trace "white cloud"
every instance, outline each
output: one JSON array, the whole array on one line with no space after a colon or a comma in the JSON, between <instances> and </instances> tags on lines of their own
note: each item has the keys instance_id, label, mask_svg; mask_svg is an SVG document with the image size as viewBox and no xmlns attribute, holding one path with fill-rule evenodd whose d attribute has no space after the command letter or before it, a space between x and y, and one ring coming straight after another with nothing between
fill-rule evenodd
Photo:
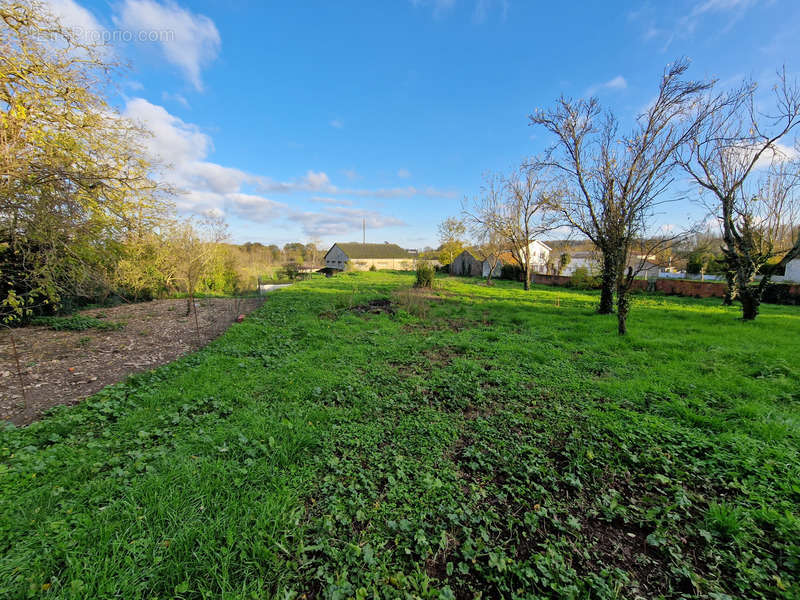
<instances>
[{"instance_id":1,"label":"white cloud","mask_svg":"<svg viewBox=\"0 0 800 600\"><path fill-rule=\"evenodd\" d=\"M317 203L333 205L342 206L349 206L353 204L352 201L345 199L329 197L323 197L315 196L310 198L311 201Z\"/></svg>"},{"instance_id":2,"label":"white cloud","mask_svg":"<svg viewBox=\"0 0 800 600\"><path fill-rule=\"evenodd\" d=\"M627 86L627 82L623 76L618 75L604 84L604 87L611 89L625 89Z\"/></svg>"},{"instance_id":3,"label":"white cloud","mask_svg":"<svg viewBox=\"0 0 800 600\"><path fill-rule=\"evenodd\" d=\"M48 0L47 5L51 13L56 16L64 27L71 29L83 40L98 39L102 37L98 35L106 30L97 20L92 13L72 0Z\"/></svg>"},{"instance_id":4,"label":"white cloud","mask_svg":"<svg viewBox=\"0 0 800 600\"><path fill-rule=\"evenodd\" d=\"M231 193L226 195L226 199L230 207L238 215L256 222L265 222L273 220L284 214L288 207L286 204L278 202L256 195L240 193Z\"/></svg>"},{"instance_id":5,"label":"white cloud","mask_svg":"<svg viewBox=\"0 0 800 600\"><path fill-rule=\"evenodd\" d=\"M361 230L362 224L362 219L366 220L366 225L370 230L405 225L403 221L395 217L384 215L374 211L365 211L354 208L340 207L333 207L323 212L297 212L287 217L292 221L300 224L305 235L312 237L325 237L330 238L347 235Z\"/></svg>"},{"instance_id":6,"label":"white cloud","mask_svg":"<svg viewBox=\"0 0 800 600\"><path fill-rule=\"evenodd\" d=\"M717 32L727 32L741 19L751 7L758 4L757 0L700 0L695 3L690 10L681 17L665 23L666 19L656 13L654 7L659 5L645 4L640 8L628 13L629 20L642 22L644 26L642 37L643 41L650 41L659 43L661 52L665 52L676 38L687 38L693 35L704 19L714 15L728 19L720 26L715 26Z\"/></svg>"},{"instance_id":7,"label":"white cloud","mask_svg":"<svg viewBox=\"0 0 800 600\"><path fill-rule=\"evenodd\" d=\"M504 22L506 20L509 7L509 3L508 0L476 0L472 18L473 22L479 24L485 23L494 4L499 7L501 18Z\"/></svg>"},{"instance_id":8,"label":"white cloud","mask_svg":"<svg viewBox=\"0 0 800 600\"><path fill-rule=\"evenodd\" d=\"M706 0L696 4L687 16L682 18L681 22L691 27L692 31L696 26L700 17L708 13L717 12L734 12L733 19L741 18L746 10L756 4L756 0Z\"/></svg>"},{"instance_id":9,"label":"white cloud","mask_svg":"<svg viewBox=\"0 0 800 600\"><path fill-rule=\"evenodd\" d=\"M164 179L180 192L175 203L182 212L199 213L229 214L262 223L276 218L286 209L286 205L255 194L244 193L243 186L261 183L261 178L235 168L227 167L205 160L214 147L211 138L196 126L185 122L161 107L141 98L135 98L128 101L123 115L144 125L153 134L145 142L150 155L161 163Z\"/></svg>"},{"instance_id":10,"label":"white cloud","mask_svg":"<svg viewBox=\"0 0 800 600\"><path fill-rule=\"evenodd\" d=\"M118 27L138 32L145 31L160 32L159 41L166 60L178 67L198 91L203 87L201 77L202 68L214 60L219 53L221 42L219 33L213 21L204 15L197 15L169 0L162 4L154 0L124 0L113 20Z\"/></svg>"},{"instance_id":11,"label":"white cloud","mask_svg":"<svg viewBox=\"0 0 800 600\"><path fill-rule=\"evenodd\" d=\"M587 95L591 96L602 90L622 90L627 88L627 80L621 75L617 75L617 76L603 83L591 85L587 90Z\"/></svg>"},{"instance_id":12,"label":"white cloud","mask_svg":"<svg viewBox=\"0 0 800 600\"><path fill-rule=\"evenodd\" d=\"M800 151L795 147L776 142L766 151L759 158L755 164L755 169L760 170L779 165L786 162L797 161L800 157ZM729 156L734 159L743 166L751 162L756 152L760 150L761 146L760 144L736 146L728 148Z\"/></svg>"},{"instance_id":13,"label":"white cloud","mask_svg":"<svg viewBox=\"0 0 800 600\"><path fill-rule=\"evenodd\" d=\"M183 95L176 93L170 93L165 90L162 94L162 99L166 101L171 101L176 102L180 104L187 109L191 108L189 103L187 99Z\"/></svg>"},{"instance_id":14,"label":"white cloud","mask_svg":"<svg viewBox=\"0 0 800 600\"><path fill-rule=\"evenodd\" d=\"M397 176L401 178L409 178L411 177L411 173L408 169L404 168L400 168L397 172Z\"/></svg>"},{"instance_id":15,"label":"white cloud","mask_svg":"<svg viewBox=\"0 0 800 600\"><path fill-rule=\"evenodd\" d=\"M399 219L353 208L351 200L334 197L339 195L369 198L400 198L421 195L432 197L455 197L455 193L430 187L417 188L413 186L371 189L337 187L325 172L309 169L303 177L284 182L212 162L207 159L213 150L212 138L195 125L184 121L161 106L153 104L142 98L133 98L127 102L123 115L144 125L153 135L144 141L149 154L160 163L164 180L180 192L176 200L177 209L185 213L200 213L223 214L261 223L278 219L286 215L293 221L301 224L309 235L342 235L365 215L371 229L403 224ZM271 193L290 194L303 192L313 194L311 201L331 206L322 212L290 212L288 205L268 197Z\"/></svg>"},{"instance_id":16,"label":"white cloud","mask_svg":"<svg viewBox=\"0 0 800 600\"><path fill-rule=\"evenodd\" d=\"M338 118L330 121L330 126L334 128L341 129L345 126L344 125L343 122L339 119Z\"/></svg>"},{"instance_id":17,"label":"white cloud","mask_svg":"<svg viewBox=\"0 0 800 600\"><path fill-rule=\"evenodd\" d=\"M472 23L481 24L485 22L493 8L496 6L502 19L506 19L509 7L509 0L474 0L472 14ZM434 18L440 18L453 11L457 3L456 0L409 0L414 7L431 7Z\"/></svg>"},{"instance_id":18,"label":"white cloud","mask_svg":"<svg viewBox=\"0 0 800 600\"><path fill-rule=\"evenodd\" d=\"M349 180L353 181L358 179L361 177L355 169L346 169L341 171L342 174L346 176Z\"/></svg>"}]
</instances>

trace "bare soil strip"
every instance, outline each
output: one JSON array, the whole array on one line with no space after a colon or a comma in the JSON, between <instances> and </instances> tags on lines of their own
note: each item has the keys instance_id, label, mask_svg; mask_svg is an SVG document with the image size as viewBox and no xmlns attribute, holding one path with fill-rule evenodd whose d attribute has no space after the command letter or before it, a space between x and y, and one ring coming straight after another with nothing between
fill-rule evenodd
<instances>
[{"instance_id":1,"label":"bare soil strip","mask_svg":"<svg viewBox=\"0 0 800 600\"><path fill-rule=\"evenodd\" d=\"M37 419L50 408L60 405L74 405L106 386L120 381L132 373L155 368L203 346L220 335L242 314L250 313L263 302L263 298L232 299L228 298L196 299L198 332L194 314L186 315L187 300L161 300L83 311L79 314L125 324L122 329L115 331L54 331L42 326L32 326L13 330L25 387L25 397L18 376L9 331L0 332L0 420L10 421L16 425L25 425Z\"/></svg>"}]
</instances>

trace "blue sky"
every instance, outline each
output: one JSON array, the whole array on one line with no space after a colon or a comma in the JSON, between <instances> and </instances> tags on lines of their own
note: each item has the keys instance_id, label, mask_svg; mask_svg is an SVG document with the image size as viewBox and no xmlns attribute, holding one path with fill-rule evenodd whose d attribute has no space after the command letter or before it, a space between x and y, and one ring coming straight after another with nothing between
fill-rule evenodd
<instances>
[{"instance_id":1,"label":"blue sky","mask_svg":"<svg viewBox=\"0 0 800 600\"><path fill-rule=\"evenodd\" d=\"M800 3L795 0L683 0L671 2L535 2L528 0L380 0L307 2L122 0L48 0L54 13L86 34L113 40L112 53L131 66L118 76L118 93L112 100L123 113L146 124L154 133L149 149L169 165L162 176L183 190L176 202L183 213L210 211L225 213L234 241L272 243L318 239L325 243L361 238L361 219L366 217L368 242L393 241L408 247L436 246L436 226L444 217L459 213L461 198L478 192L484 171L508 171L546 147L549 138L528 125L527 114L550 105L562 93L575 97L594 94L623 119L632 118L652 97L664 65L680 56L690 57L692 77L716 77L724 87L749 76L768 86L781 64L797 74L800 32ZM660 218L664 224L680 224L702 211L685 201L671 206Z\"/></svg>"}]
</instances>

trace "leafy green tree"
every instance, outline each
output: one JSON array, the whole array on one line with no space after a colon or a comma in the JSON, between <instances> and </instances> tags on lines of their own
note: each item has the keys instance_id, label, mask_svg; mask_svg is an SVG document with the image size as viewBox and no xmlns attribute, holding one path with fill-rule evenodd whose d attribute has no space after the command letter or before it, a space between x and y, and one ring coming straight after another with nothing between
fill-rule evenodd
<instances>
[{"instance_id":1,"label":"leafy green tree","mask_svg":"<svg viewBox=\"0 0 800 600\"><path fill-rule=\"evenodd\" d=\"M103 48L83 42L75 32L62 26L41 1L28 0L0 4L0 199L0 319L7 322L23 319L72 297L107 293L125 234L162 214L168 207L163 190L151 177L152 166L148 161L141 142L146 133L119 115L106 102L103 92L114 67Z\"/></svg>"},{"instance_id":2,"label":"leafy green tree","mask_svg":"<svg viewBox=\"0 0 800 600\"><path fill-rule=\"evenodd\" d=\"M438 225L438 232L440 244L439 251L439 261L444 265L450 264L465 248L465 244L466 226L463 221L455 217L448 217Z\"/></svg>"}]
</instances>

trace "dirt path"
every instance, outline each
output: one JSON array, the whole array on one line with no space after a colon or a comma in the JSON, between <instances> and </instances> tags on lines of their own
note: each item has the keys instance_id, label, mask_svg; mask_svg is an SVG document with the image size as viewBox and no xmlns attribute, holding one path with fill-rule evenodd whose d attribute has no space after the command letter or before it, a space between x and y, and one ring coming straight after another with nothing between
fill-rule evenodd
<instances>
[{"instance_id":1,"label":"dirt path","mask_svg":"<svg viewBox=\"0 0 800 600\"><path fill-rule=\"evenodd\" d=\"M239 315L251 312L263 302L263 298L233 299L214 298L196 300L199 331L198 335L193 314L186 317L186 300L162 300L82 311L80 314L126 324L118 331L54 331L37 325L13 330L25 387L25 398L22 393L8 332L0 332L0 420L10 421L16 425L25 425L37 419L49 408L59 405L75 405L107 385L121 381L129 374L154 368L201 347L221 334Z\"/></svg>"}]
</instances>

